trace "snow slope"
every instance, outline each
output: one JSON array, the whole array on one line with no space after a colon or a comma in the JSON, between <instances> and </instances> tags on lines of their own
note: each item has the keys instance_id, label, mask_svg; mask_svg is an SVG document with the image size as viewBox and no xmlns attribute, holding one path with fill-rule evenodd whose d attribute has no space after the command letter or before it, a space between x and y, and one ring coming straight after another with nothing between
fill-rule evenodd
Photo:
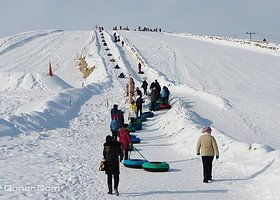
<instances>
[{"instance_id":1,"label":"snow slope","mask_svg":"<svg viewBox=\"0 0 280 200\"><path fill-rule=\"evenodd\" d=\"M280 116L276 110L280 106L279 102L280 96L279 89L280 83L278 78L280 74L279 70L280 54L275 55L265 52L257 47L250 47L254 50L236 47L234 42L231 46L229 44L225 45L219 41L215 41L197 38L193 36L183 36L175 34L156 33L123 32L129 42L139 50L149 66L163 74L170 80L174 80L180 83L179 93L183 92L182 83L198 91L196 92L188 93L186 103L194 101L193 110L205 118L212 119L213 125L235 138L243 141L265 143L275 148L280 148L280 142L277 134L280 130L278 124ZM201 93L207 93L212 94L225 100L230 105L231 109L222 111L210 105L215 102ZM233 122L230 124L226 123L229 121Z\"/></svg>"},{"instance_id":2,"label":"snow slope","mask_svg":"<svg viewBox=\"0 0 280 200\"><path fill-rule=\"evenodd\" d=\"M112 42L112 33L103 31L104 39L108 46L104 46L99 32L91 31L70 32L62 31L33 31L2 39L0 47L0 101L0 151L1 155L0 168L0 199L194 199L247 199L251 200L278 199L279 189L280 158L277 121L279 117L277 108L279 96L277 92L279 58L277 54L255 49L256 47L237 47L229 44L225 45L210 39L179 34L132 32L119 32L126 43L124 48L118 43ZM102 156L102 150L105 137L109 134L110 110L113 104L118 104L121 109L128 111L124 93L127 79L117 79L120 72L131 75L135 80L138 87L144 78L150 83L155 79L170 88L172 109L165 111L158 111L155 116L144 123L143 130L136 133L143 141L135 147L150 161L167 161L171 168L167 173L150 173L140 170L121 167L120 197L107 195L106 176L97 170ZM213 162L213 173L214 181L211 185L202 183L202 166L200 157L196 156L195 145L204 125L211 125L220 149L220 159ZM78 56L84 55L89 66L97 66L87 79L83 79L78 69ZM55 77L47 77L48 61L54 66ZM137 74L137 65L141 60L145 74ZM149 100L145 97L144 111L149 108ZM131 158L142 158L135 152L131 152ZM113 69L117 63L121 69Z\"/></svg>"}]
</instances>

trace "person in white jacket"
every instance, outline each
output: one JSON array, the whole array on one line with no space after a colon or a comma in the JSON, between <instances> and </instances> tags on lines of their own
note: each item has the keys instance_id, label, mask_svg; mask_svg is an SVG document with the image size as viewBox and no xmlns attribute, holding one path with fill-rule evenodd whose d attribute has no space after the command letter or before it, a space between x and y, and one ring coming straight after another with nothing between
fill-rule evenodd
<instances>
[{"instance_id":1,"label":"person in white jacket","mask_svg":"<svg viewBox=\"0 0 280 200\"><path fill-rule=\"evenodd\" d=\"M203 129L202 134L199 138L197 144L196 149L197 155L201 155L203 164L203 173L204 177L203 182L206 183L212 182L212 162L214 158L215 154L217 160L219 157L219 153L217 143L215 139L211 134L212 130L209 126L208 126Z\"/></svg>"}]
</instances>

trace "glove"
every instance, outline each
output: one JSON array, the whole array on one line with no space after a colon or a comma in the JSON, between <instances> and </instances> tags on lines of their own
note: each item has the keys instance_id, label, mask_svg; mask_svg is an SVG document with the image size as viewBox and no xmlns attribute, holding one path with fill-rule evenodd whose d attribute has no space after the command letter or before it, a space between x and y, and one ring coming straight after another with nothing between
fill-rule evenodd
<instances>
[{"instance_id":1,"label":"glove","mask_svg":"<svg viewBox=\"0 0 280 200\"><path fill-rule=\"evenodd\" d=\"M219 155L216 155L216 159L219 159Z\"/></svg>"},{"instance_id":2,"label":"glove","mask_svg":"<svg viewBox=\"0 0 280 200\"><path fill-rule=\"evenodd\" d=\"M201 153L197 153L198 157L200 154Z\"/></svg>"}]
</instances>

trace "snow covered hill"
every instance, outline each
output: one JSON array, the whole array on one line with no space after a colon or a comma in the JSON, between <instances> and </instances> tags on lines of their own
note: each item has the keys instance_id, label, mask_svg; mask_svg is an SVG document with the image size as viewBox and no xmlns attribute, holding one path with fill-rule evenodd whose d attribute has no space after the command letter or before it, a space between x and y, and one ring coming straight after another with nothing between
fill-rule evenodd
<instances>
[{"instance_id":1,"label":"snow covered hill","mask_svg":"<svg viewBox=\"0 0 280 200\"><path fill-rule=\"evenodd\" d=\"M122 40L126 42L123 48L120 43L113 43L113 32L103 31L104 38L96 31L32 31L1 39L0 44L0 144L1 151L0 172L0 199L174 199L261 199L278 199L279 194L280 152L279 128L280 72L280 53L272 49L265 49L229 41L214 40L210 38L186 34L134 32L119 31ZM106 177L98 169L105 137L109 134L110 108L114 103L127 112L127 105L124 93L127 79L116 78L121 72L134 78L138 87L144 78L150 83L156 79L163 85L168 86L171 92L171 109L167 111L157 111L155 117L144 123L143 130L135 134L142 139L142 144L135 145L148 160L165 161L170 164L170 171L165 173L153 173L121 167L120 197L107 196ZM204 125L211 125L220 149L220 159L213 163L214 182L210 184L202 184L202 166L200 158L196 156L195 145ZM89 66L96 66L90 76L84 79L78 65L80 56L84 56ZM144 75L137 74L137 64L143 62ZM49 61L52 65L55 76L48 76ZM142 158L135 152L131 152L131 158ZM146 99L144 110L148 110L150 100ZM104 46L102 40L105 40L108 46ZM117 63L121 69L114 68Z\"/></svg>"}]
</instances>

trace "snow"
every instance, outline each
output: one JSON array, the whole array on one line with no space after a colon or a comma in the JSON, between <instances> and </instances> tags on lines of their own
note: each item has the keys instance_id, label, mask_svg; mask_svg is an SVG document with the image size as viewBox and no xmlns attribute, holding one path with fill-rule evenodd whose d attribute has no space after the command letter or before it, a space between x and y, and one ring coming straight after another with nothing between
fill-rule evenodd
<instances>
[{"instance_id":1,"label":"snow","mask_svg":"<svg viewBox=\"0 0 280 200\"><path fill-rule=\"evenodd\" d=\"M279 71L280 55L277 51L226 39L222 40L187 34L118 31L125 43L125 47L113 42L113 32L103 31L105 40L110 50L106 51L99 32L95 31L32 31L1 39L0 44L0 149L1 154L0 169L0 199L195 199L272 199L278 199L279 189L280 158L278 133L279 109ZM117 104L128 113L127 104L124 95L127 78L118 80L117 76L122 72L134 78L138 87L144 78L150 83L156 79L163 85L168 86L171 92L171 110L156 111L155 116L144 122L143 130L135 133L143 142L134 146L150 161L167 161L170 165L170 170L165 173L150 173L142 170L125 168L121 164L120 197L107 195L106 176L97 170L102 157L102 150L105 137L109 134L110 110L113 104ZM213 184L202 184L202 165L200 157L196 155L195 146L204 125L211 125L220 150L220 160L213 160ZM91 75L84 80L78 66L78 59L81 55L85 57L89 67L96 66ZM55 76L51 77L47 75L49 62L51 62ZM138 62L142 62L144 74L137 74ZM131 158L141 158L138 152L132 151ZM149 100L145 97L144 111L148 110ZM36 186L45 187L40 191L36 191ZM117 63L121 69L113 69ZM116 62L110 62L111 57ZM113 56L108 56L109 51Z\"/></svg>"}]
</instances>

